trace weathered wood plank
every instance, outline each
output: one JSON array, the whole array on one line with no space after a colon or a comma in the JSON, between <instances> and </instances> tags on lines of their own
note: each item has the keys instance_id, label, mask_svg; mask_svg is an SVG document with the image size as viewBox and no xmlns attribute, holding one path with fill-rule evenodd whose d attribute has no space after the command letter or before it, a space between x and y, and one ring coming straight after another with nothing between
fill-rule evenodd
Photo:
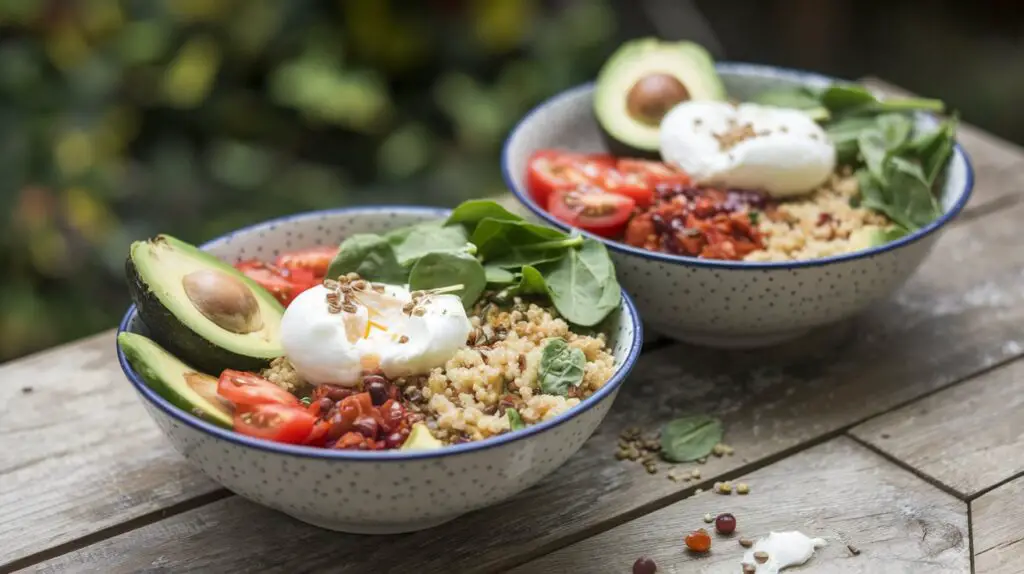
<instances>
[{"instance_id":1,"label":"weathered wood plank","mask_svg":"<svg viewBox=\"0 0 1024 574\"><path fill-rule=\"evenodd\" d=\"M182 462L143 410L114 358L114 334L106 333L0 366L0 453L0 504L5 516L0 522L0 565L216 489L216 485Z\"/></svg>"},{"instance_id":2,"label":"weathered wood plank","mask_svg":"<svg viewBox=\"0 0 1024 574\"><path fill-rule=\"evenodd\" d=\"M1024 568L1024 514L1021 510L1024 497L1024 478L1019 478L977 498L971 504L971 512L976 574L1019 574Z\"/></svg>"},{"instance_id":3,"label":"weathered wood plank","mask_svg":"<svg viewBox=\"0 0 1024 574\"><path fill-rule=\"evenodd\" d=\"M231 571L259 563L269 571L333 569L337 572L359 572L368 563L379 571L400 571L414 567L420 572L490 572L513 566L680 499L688 491L662 474L650 476L638 465L611 459L621 429L638 424L653 429L681 412L715 412L727 422L727 441L736 448L736 456L711 459L703 469L705 479L742 470L839 432L863 420L1021 354L1023 349L1012 345L1024 316L1024 295L1016 290L1024 265L1024 251L1014 248L1024 205L948 230L931 258L902 293L856 321L783 348L749 353L712 352L676 344L650 353L637 368L602 427L577 455L546 481L513 500L432 530L405 536L368 539L318 531L236 499L221 501L48 562L47 568L75 570L130 551L131 556L117 558L110 572L125 572L157 559L197 564L212 571ZM224 536L245 541L244 552L233 551ZM172 540L182 532L189 533L181 542ZM359 562L345 560L358 554Z\"/></svg>"},{"instance_id":4,"label":"weathered wood plank","mask_svg":"<svg viewBox=\"0 0 1024 574\"><path fill-rule=\"evenodd\" d=\"M744 550L737 541L741 536L753 540L770 532L796 530L829 541L804 567L810 572L882 574L899 572L962 573L970 571L966 504L943 492L847 438L838 438L737 479L751 485L751 494L727 496L705 492L516 568L512 574L530 574L540 572L574 572L622 574L642 555L655 559L659 573L738 573ZM684 536L697 528L715 529L701 518L706 514L715 514L729 512L737 516L737 531L731 538L713 534L711 552L696 556L685 551ZM861 552L855 556L847 547L848 543Z\"/></svg>"},{"instance_id":5,"label":"weathered wood plank","mask_svg":"<svg viewBox=\"0 0 1024 574\"><path fill-rule=\"evenodd\" d=\"M1024 410L1024 361L1016 361L1010 365L985 374L973 380L946 390L864 423L851 431L853 435L968 498L1024 472L1024 418L1018 415ZM1006 343L1011 349L1020 346L1014 339Z\"/></svg>"}]
</instances>

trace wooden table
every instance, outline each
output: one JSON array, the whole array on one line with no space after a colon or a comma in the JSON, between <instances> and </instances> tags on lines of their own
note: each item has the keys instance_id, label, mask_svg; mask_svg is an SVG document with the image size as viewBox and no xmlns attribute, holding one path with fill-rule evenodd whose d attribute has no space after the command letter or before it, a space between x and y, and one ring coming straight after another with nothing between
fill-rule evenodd
<instances>
[{"instance_id":1,"label":"wooden table","mask_svg":"<svg viewBox=\"0 0 1024 574\"><path fill-rule=\"evenodd\" d=\"M1024 387L1024 277L1024 152L1018 147L964 125L960 138L976 165L977 187L968 208L945 232L931 256L903 290L854 321L778 349L748 353L713 352L666 341L652 341L603 425L577 456L541 484L505 504L479 511L437 529L395 537L355 537L316 529L232 495L185 463L149 419L116 363L112 331L0 366L0 571L81 572L407 572L628 573L637 556L654 556L661 572L736 572L742 551L736 540L716 539L711 555L697 560L682 550L683 535L703 524L704 513L734 512L742 535L754 537L775 530L799 529L831 540L804 572L1024 573ZM621 430L636 425L652 430L680 412L711 412L723 417L734 456L710 457L697 480L676 482L613 457ZM723 479L750 484L751 494L726 496L706 491Z\"/></svg>"}]
</instances>

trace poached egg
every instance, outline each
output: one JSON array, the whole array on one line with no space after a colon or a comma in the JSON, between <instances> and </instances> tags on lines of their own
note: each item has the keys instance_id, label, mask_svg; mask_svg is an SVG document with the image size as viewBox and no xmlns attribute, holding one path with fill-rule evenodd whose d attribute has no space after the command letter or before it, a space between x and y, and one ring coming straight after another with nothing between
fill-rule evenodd
<instances>
[{"instance_id":1,"label":"poached egg","mask_svg":"<svg viewBox=\"0 0 1024 574\"><path fill-rule=\"evenodd\" d=\"M836 151L823 128L805 113L798 110L748 103L736 105L727 102L694 100L678 104L667 113L660 124L660 150L663 160L680 168L698 185L713 185L763 191L776 198L793 197L811 192L826 181L836 166Z\"/></svg>"},{"instance_id":2,"label":"poached egg","mask_svg":"<svg viewBox=\"0 0 1024 574\"><path fill-rule=\"evenodd\" d=\"M287 308L281 322L281 343L289 360L299 374L311 384L358 385L365 371L381 370L389 378L427 374L434 368L442 366L465 344L472 327L460 298L456 295L427 293L414 299L409 290L401 286L384 285L374 289L363 282L365 286L363 290L352 289L347 296L323 285L310 288L298 296Z\"/></svg>"}]
</instances>

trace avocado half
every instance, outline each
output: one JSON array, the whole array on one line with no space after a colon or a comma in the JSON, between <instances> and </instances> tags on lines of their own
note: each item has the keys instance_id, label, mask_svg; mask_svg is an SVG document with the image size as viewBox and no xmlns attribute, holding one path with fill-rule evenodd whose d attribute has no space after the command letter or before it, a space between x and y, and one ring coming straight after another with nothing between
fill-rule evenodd
<instances>
[{"instance_id":1,"label":"avocado half","mask_svg":"<svg viewBox=\"0 0 1024 574\"><path fill-rule=\"evenodd\" d=\"M126 264L126 274L131 296L137 307L139 315L157 341L183 360L206 372L219 373L225 369L254 370L263 367L271 360L284 354L280 341L280 326L284 308L269 292L230 265L187 243L167 235L160 235L152 239L133 243Z\"/></svg>"},{"instance_id":2,"label":"avocado half","mask_svg":"<svg viewBox=\"0 0 1024 574\"><path fill-rule=\"evenodd\" d=\"M232 411L217 395L217 378L198 371L184 363L148 338L134 333L123 332L118 335L118 344L131 365L149 387L176 406L196 416L214 424L227 428L232 428Z\"/></svg>"},{"instance_id":3,"label":"avocado half","mask_svg":"<svg viewBox=\"0 0 1024 574\"><path fill-rule=\"evenodd\" d=\"M660 146L659 125L665 114L678 103L690 100L704 100L725 101L728 95L716 70L712 56L701 45L691 42L663 42L655 38L643 38L624 43L606 62L599 72L594 89L594 112L610 151L619 155L657 158Z\"/></svg>"}]
</instances>

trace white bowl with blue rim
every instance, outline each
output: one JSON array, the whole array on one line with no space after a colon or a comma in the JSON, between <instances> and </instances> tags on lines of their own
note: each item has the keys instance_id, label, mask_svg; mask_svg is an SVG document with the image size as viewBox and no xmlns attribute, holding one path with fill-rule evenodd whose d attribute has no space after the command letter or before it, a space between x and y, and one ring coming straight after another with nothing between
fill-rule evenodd
<instances>
[{"instance_id":1,"label":"white bowl with blue rim","mask_svg":"<svg viewBox=\"0 0 1024 574\"><path fill-rule=\"evenodd\" d=\"M441 524L468 512L501 502L541 481L578 451L604 418L639 355L643 334L637 311L625 292L620 307L599 327L607 334L617 371L603 387L572 410L552 419L520 430L481 441L460 444L433 451L388 451L368 452L332 450L275 443L252 438L210 424L171 404L147 386L118 347L118 362L149 413L177 451L215 481L239 495L314 525L347 533L386 534L415 531ZM205 244L201 248L230 263L252 258L270 260L282 251L337 244L354 233L377 233L414 223L447 217L448 211L430 208L381 206L313 212L282 218L239 230ZM148 334L133 305L123 318L118 330Z\"/></svg>"},{"instance_id":2,"label":"white bowl with blue rim","mask_svg":"<svg viewBox=\"0 0 1024 574\"><path fill-rule=\"evenodd\" d=\"M877 301L885 299L906 282L929 253L941 231L961 211L971 195L974 177L969 157L958 143L950 160L946 182L941 194L942 216L931 224L891 243L843 255L793 262L754 262L713 260L654 252L585 233L605 243L616 266L620 283L633 298L647 327L668 337L712 347L747 348L766 346L797 338L815 328L853 317ZM583 152L608 152L593 112L593 84L585 84L552 97L527 114L508 136L501 157L505 181L520 202L542 220L563 230L570 229L535 202L526 188L526 165L531 154L538 149L554 148ZM836 79L812 73L767 66L735 63L720 63L715 66L730 96L743 100L770 88L799 86L826 87ZM921 113L915 118L919 128L933 129L938 119Z\"/></svg>"}]
</instances>

